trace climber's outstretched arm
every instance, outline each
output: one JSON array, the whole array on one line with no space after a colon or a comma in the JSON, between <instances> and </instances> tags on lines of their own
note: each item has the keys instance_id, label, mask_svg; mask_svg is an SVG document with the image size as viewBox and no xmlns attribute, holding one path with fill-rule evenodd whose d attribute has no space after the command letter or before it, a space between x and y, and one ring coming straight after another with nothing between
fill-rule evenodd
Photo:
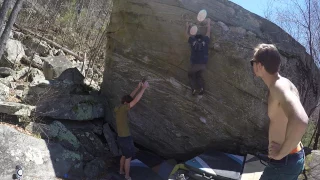
<instances>
[{"instance_id":1,"label":"climber's outstretched arm","mask_svg":"<svg viewBox=\"0 0 320 180\"><path fill-rule=\"evenodd\" d=\"M189 22L186 22L185 32L186 38L189 38L190 36L188 30L189 30L189 26L190 26Z\"/></svg>"},{"instance_id":2,"label":"climber's outstretched arm","mask_svg":"<svg viewBox=\"0 0 320 180\"><path fill-rule=\"evenodd\" d=\"M140 88L142 86L142 82L139 82L138 86L134 89L130 95L133 99L134 97L135 96L137 92Z\"/></svg>"},{"instance_id":3,"label":"climber's outstretched arm","mask_svg":"<svg viewBox=\"0 0 320 180\"><path fill-rule=\"evenodd\" d=\"M140 81L141 85L141 89L140 91L135 98L131 101L129 105L130 105L130 109L131 108L137 104L137 102L139 102L146 89L146 87L147 89L149 85L147 81L143 83L141 82Z\"/></svg>"},{"instance_id":4,"label":"climber's outstretched arm","mask_svg":"<svg viewBox=\"0 0 320 180\"><path fill-rule=\"evenodd\" d=\"M209 18L207 18L207 28L206 37L207 35L210 39L211 27L211 19Z\"/></svg>"}]
</instances>

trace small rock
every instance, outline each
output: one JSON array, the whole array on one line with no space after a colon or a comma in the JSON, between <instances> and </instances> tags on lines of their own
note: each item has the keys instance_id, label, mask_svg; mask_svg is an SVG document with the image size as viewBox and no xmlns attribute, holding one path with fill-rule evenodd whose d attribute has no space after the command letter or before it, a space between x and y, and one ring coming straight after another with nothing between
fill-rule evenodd
<instances>
[{"instance_id":1,"label":"small rock","mask_svg":"<svg viewBox=\"0 0 320 180\"><path fill-rule=\"evenodd\" d=\"M24 91L22 90L15 90L15 93L16 97L20 98L21 99L22 99L24 95Z\"/></svg>"},{"instance_id":2,"label":"small rock","mask_svg":"<svg viewBox=\"0 0 320 180\"><path fill-rule=\"evenodd\" d=\"M34 62L39 65L42 66L43 65L43 61L42 60L38 54L34 54L33 58L33 62Z\"/></svg>"},{"instance_id":3,"label":"small rock","mask_svg":"<svg viewBox=\"0 0 320 180\"><path fill-rule=\"evenodd\" d=\"M60 48L56 54L56 56L65 56L65 54Z\"/></svg>"},{"instance_id":4,"label":"small rock","mask_svg":"<svg viewBox=\"0 0 320 180\"><path fill-rule=\"evenodd\" d=\"M6 67L0 67L0 76L2 76L4 78L9 76L13 74L14 71L10 68Z\"/></svg>"},{"instance_id":5,"label":"small rock","mask_svg":"<svg viewBox=\"0 0 320 180\"><path fill-rule=\"evenodd\" d=\"M13 31L13 38L19 40L23 40L25 36L23 33L17 31Z\"/></svg>"},{"instance_id":6,"label":"small rock","mask_svg":"<svg viewBox=\"0 0 320 180\"><path fill-rule=\"evenodd\" d=\"M45 79L45 77L42 71L38 69L34 68L32 68L29 74L28 80L30 80L28 81L34 84L38 82L44 81Z\"/></svg>"},{"instance_id":7,"label":"small rock","mask_svg":"<svg viewBox=\"0 0 320 180\"><path fill-rule=\"evenodd\" d=\"M8 98L10 91L9 87L1 83L0 84L0 101L4 101Z\"/></svg>"}]
</instances>

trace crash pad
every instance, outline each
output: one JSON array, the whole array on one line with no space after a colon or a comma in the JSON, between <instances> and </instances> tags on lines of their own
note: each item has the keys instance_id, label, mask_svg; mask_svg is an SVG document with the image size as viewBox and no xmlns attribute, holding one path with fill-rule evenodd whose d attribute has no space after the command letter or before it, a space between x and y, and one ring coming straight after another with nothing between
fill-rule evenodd
<instances>
[{"instance_id":1,"label":"crash pad","mask_svg":"<svg viewBox=\"0 0 320 180\"><path fill-rule=\"evenodd\" d=\"M187 168L191 171L207 177L212 177L216 179L229 179L240 180L243 170L245 162L245 156L238 155L221 152L213 150L209 150L189 160L184 163Z\"/></svg>"}]
</instances>

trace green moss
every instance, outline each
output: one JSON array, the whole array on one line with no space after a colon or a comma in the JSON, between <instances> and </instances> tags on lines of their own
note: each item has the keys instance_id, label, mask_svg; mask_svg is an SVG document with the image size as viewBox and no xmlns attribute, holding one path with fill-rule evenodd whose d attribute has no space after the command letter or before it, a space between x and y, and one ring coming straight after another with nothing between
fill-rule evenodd
<instances>
[{"instance_id":1,"label":"green moss","mask_svg":"<svg viewBox=\"0 0 320 180\"><path fill-rule=\"evenodd\" d=\"M81 160L81 156L78 154L71 151L65 150L64 150L62 155L63 159L64 160L68 159L72 159L72 161L78 160L79 162Z\"/></svg>"},{"instance_id":2,"label":"green moss","mask_svg":"<svg viewBox=\"0 0 320 180\"><path fill-rule=\"evenodd\" d=\"M61 123L57 121L54 121L50 126L52 127L50 128L53 132L57 132L57 136L56 137L59 141L63 141L64 140L72 144L76 149L80 147L80 144L78 140L65 126Z\"/></svg>"}]
</instances>

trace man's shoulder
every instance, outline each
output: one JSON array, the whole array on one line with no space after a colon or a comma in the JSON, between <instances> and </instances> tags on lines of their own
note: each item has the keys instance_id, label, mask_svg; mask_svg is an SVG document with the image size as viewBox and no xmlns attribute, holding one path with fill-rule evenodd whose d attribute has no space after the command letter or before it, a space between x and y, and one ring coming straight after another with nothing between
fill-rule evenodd
<instances>
[{"instance_id":1,"label":"man's shoulder","mask_svg":"<svg viewBox=\"0 0 320 180\"><path fill-rule=\"evenodd\" d=\"M130 105L128 104L122 104L118 106L114 109L115 112L122 111L128 111L130 109Z\"/></svg>"},{"instance_id":2,"label":"man's shoulder","mask_svg":"<svg viewBox=\"0 0 320 180\"><path fill-rule=\"evenodd\" d=\"M290 94L294 92L292 91L297 91L297 90L292 82L288 79L284 77L280 77L270 88L270 94L276 98L279 99L285 96L285 94Z\"/></svg>"}]
</instances>

